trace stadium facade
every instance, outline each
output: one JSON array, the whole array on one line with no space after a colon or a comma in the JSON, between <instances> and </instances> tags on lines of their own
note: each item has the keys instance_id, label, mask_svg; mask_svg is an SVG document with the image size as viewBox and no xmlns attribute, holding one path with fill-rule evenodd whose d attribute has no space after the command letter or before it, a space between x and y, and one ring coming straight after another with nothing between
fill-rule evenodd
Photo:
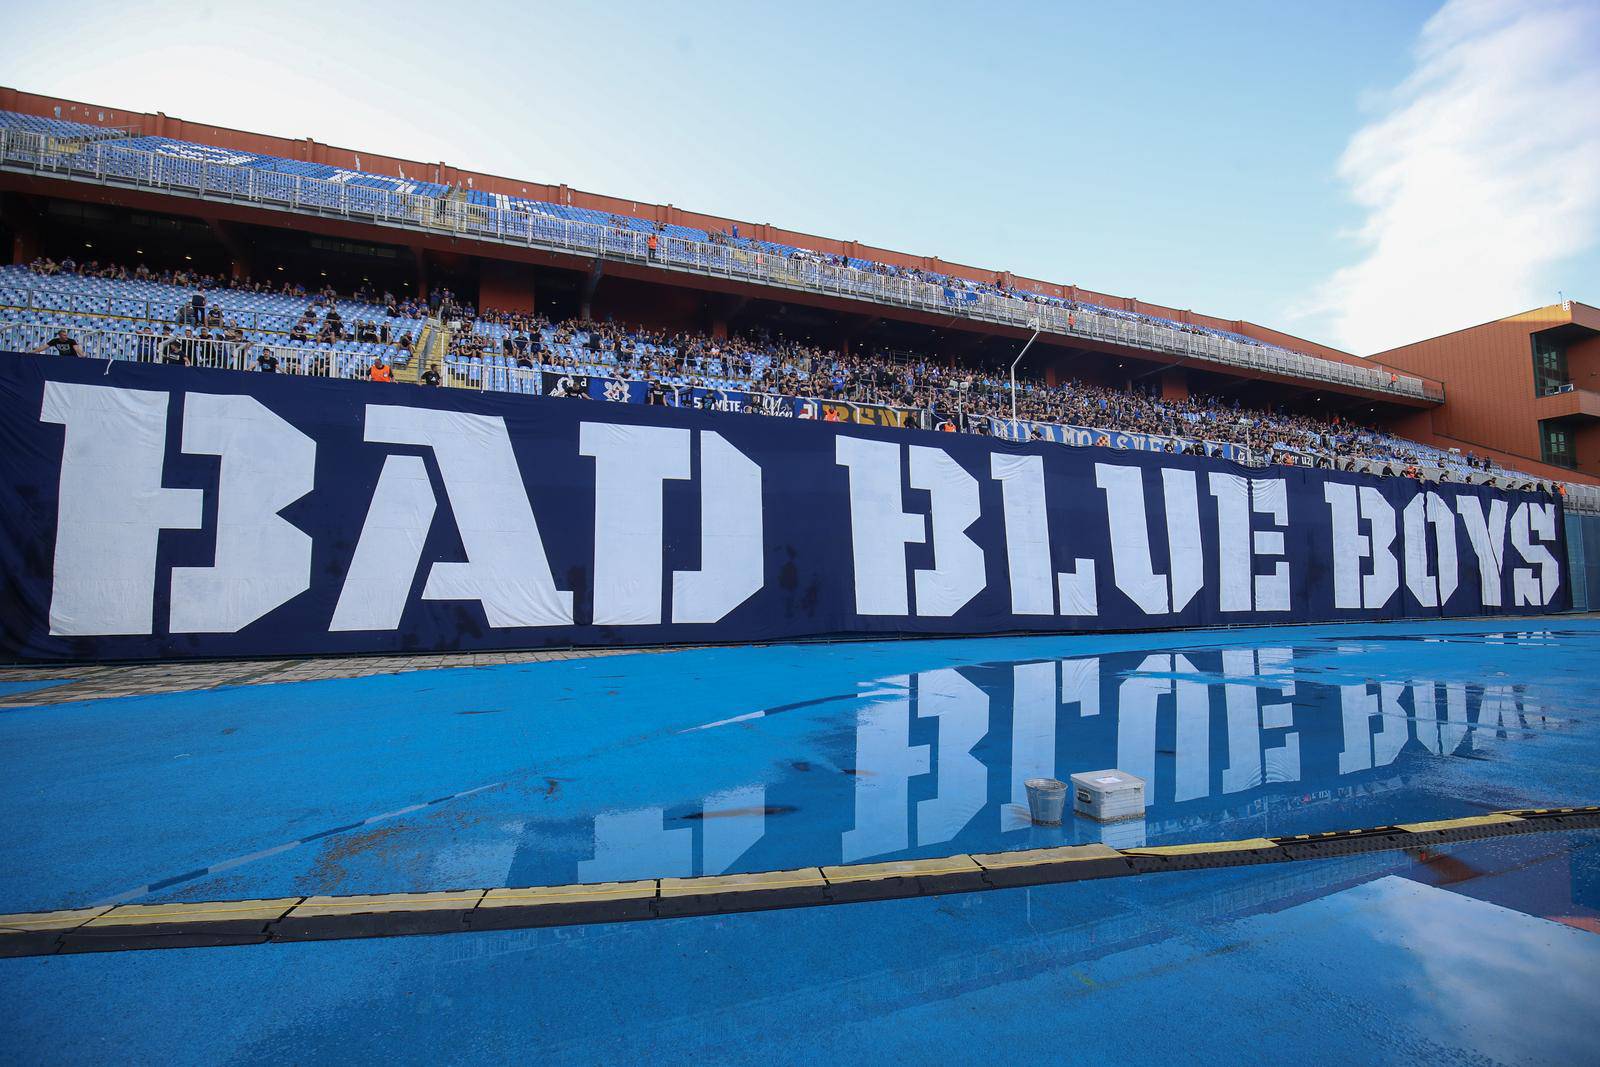
<instances>
[{"instance_id":1,"label":"stadium facade","mask_svg":"<svg viewBox=\"0 0 1600 1067\"><path fill-rule=\"evenodd\" d=\"M1379 353L1375 359L1410 372L1431 375L1446 383L1447 401L1436 409L1398 420L1392 429L1406 436L1419 436L1432 442L1484 446L1526 461L1534 458L1567 471L1566 477L1600 476L1600 309L1569 300Z\"/></svg>"}]
</instances>

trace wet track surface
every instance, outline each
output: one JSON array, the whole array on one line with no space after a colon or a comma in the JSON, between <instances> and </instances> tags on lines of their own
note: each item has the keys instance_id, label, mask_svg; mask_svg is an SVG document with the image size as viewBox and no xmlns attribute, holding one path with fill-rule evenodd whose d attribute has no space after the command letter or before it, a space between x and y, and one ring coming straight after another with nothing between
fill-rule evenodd
<instances>
[{"instance_id":1,"label":"wet track surface","mask_svg":"<svg viewBox=\"0 0 1600 1067\"><path fill-rule=\"evenodd\" d=\"M0 711L7 811L0 911L297 893L383 892L747 871L1104 840L1118 846L1289 834L1467 815L1511 807L1593 803L1600 792L1600 623L1568 618L1538 624L1461 622L1108 637L1002 639L700 650L142 696ZM0 991L15 1006L0 1035L31 1060L103 1057L113 1041L130 1060L278 1059L297 1041L299 1063L365 1053L412 1061L540 1054L581 1063L608 1056L784 1062L820 1054L970 1056L972 1040L1052 1058L1115 1055L1131 1043L1172 1058L1315 1061L1393 1059L1583 1062L1581 1020L1600 1005L1600 835L1583 831L1283 866L665 923L346 943L0 961ZM1150 779L1146 819L1104 827L1077 819L1056 830L1027 825L1022 779L1111 767Z\"/></svg>"}]
</instances>

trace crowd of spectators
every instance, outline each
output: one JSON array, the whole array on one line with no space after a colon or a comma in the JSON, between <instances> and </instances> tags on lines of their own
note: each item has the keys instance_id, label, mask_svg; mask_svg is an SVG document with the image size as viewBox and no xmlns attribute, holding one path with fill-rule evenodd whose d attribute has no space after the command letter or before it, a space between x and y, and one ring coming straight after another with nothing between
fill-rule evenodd
<instances>
[{"instance_id":1,"label":"crowd of spectators","mask_svg":"<svg viewBox=\"0 0 1600 1067\"><path fill-rule=\"evenodd\" d=\"M1013 433L1000 423L1012 415L1012 397L1006 367L974 367L907 352L841 353L764 333L722 338L692 332L651 330L586 320L551 321L536 314L475 308L446 289L435 290L427 303L363 287L352 299L384 309L381 317L346 322L331 285L310 292L294 281L276 285L189 272L73 262L36 259L30 269L44 276L67 273L116 279L150 280L191 290L192 295L173 310L176 324L140 331L140 360L206 366L251 366L259 370L328 373L327 354L321 364L281 366L271 344L253 343L213 298L222 290L261 292L307 299L287 338L294 343L326 346L348 341L411 347L414 321L434 312L451 328L447 362L469 361L497 350L516 368L576 372L599 366L608 377L653 383L652 398L675 386L714 388L733 382L748 390L811 399L884 405L927 412L941 426L978 433ZM1123 387L1072 380L1050 383L1022 374L1014 403L1019 421L1161 437L1168 452L1200 451L1206 443L1241 446L1261 461L1350 468L1358 461L1377 461L1392 473L1419 477L1429 457L1404 442L1336 415L1325 419L1301 412L1245 408L1235 399L1198 395L1172 400L1135 383ZM38 350L81 356L82 347L63 330ZM1463 463L1483 481L1497 477L1491 460L1468 453ZM436 366L426 366L418 379L425 385L445 381ZM377 358L367 376L392 381L390 368Z\"/></svg>"},{"instance_id":2,"label":"crowd of spectators","mask_svg":"<svg viewBox=\"0 0 1600 1067\"><path fill-rule=\"evenodd\" d=\"M943 424L977 433L1005 432L993 420L1011 419L1010 383L1004 368L975 368L903 353L844 354L764 335L718 338L693 333L627 329L613 322L573 320L552 323L541 316L485 309L476 322L500 325L498 345L483 332L461 328L451 340L452 359L486 355L497 347L513 366L577 373L596 366L619 380L709 388L729 378L747 384L750 391L813 399L885 405L926 411ZM1199 394L1177 401L1137 386L1123 388L1070 380L1051 385L1032 377L1020 377L1016 404L1018 420L1167 438L1166 452L1202 451L1206 443L1239 445L1263 461L1352 469L1357 462L1375 462L1392 474L1421 477L1430 457L1392 437L1338 415L1322 418L1298 412L1243 407L1237 400ZM1501 479L1490 459L1467 454L1464 462L1484 480Z\"/></svg>"},{"instance_id":3,"label":"crowd of spectators","mask_svg":"<svg viewBox=\"0 0 1600 1067\"><path fill-rule=\"evenodd\" d=\"M340 296L329 283L311 292L294 280L273 284L244 277L226 278L186 269L153 271L141 262L135 268L92 261L80 263L67 256L59 261L40 257L28 265L34 274L47 278L66 274L118 281L146 281L188 291L170 310L173 324L139 330L138 360L190 366L245 367L277 372L281 361L271 345L248 337L237 313L225 309L217 298L227 292L262 294L307 301L299 317L288 330L287 341L297 345L335 346L346 341L410 349L415 321L429 314L427 304L364 285L350 297L359 304L381 307L381 316L347 321L338 306ZM312 374L328 374L328 354L316 355L306 369ZM52 351L60 351L63 333L45 343ZM81 346L74 340L75 351L67 354L82 355ZM375 374L387 375L387 367Z\"/></svg>"},{"instance_id":4,"label":"crowd of spectators","mask_svg":"<svg viewBox=\"0 0 1600 1067\"><path fill-rule=\"evenodd\" d=\"M206 293L235 292L309 299L308 310L332 308L340 296L330 283L311 290L299 282L288 280L273 282L255 279L249 276L225 277L187 268L152 270L142 262L131 268L121 264L101 263L95 260L79 263L69 256L58 261L47 257L35 258L27 267L32 273L41 277L68 275L117 281L145 281L194 291L194 296L185 300L175 316L180 323L209 326L222 326L222 309L214 303L207 311ZM430 313L428 304L418 299L379 290L364 282L348 299L381 307L385 319L422 319ZM195 311L203 311L205 317L197 321Z\"/></svg>"}]
</instances>

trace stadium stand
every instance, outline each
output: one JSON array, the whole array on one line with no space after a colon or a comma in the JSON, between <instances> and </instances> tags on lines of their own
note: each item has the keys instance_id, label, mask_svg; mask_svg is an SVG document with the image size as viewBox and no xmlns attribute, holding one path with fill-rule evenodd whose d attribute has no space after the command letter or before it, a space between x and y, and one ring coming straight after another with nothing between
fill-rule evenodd
<instances>
[{"instance_id":1,"label":"stadium stand","mask_svg":"<svg viewBox=\"0 0 1600 1067\"><path fill-rule=\"evenodd\" d=\"M354 379L406 379L462 388L540 394L548 374L648 383L650 403L683 404L680 392L700 390L751 397L763 394L910 409L914 424L1001 435L1017 430L1009 420L1010 392L1004 368L971 368L916 353L843 354L767 337L717 338L577 320L551 322L539 316L473 308L444 292L438 317L418 302L368 290L345 296L292 283L269 286L176 271L42 259L30 265L0 267L0 348L43 351L62 329L89 356ZM1495 467L1487 458L1446 452L1343 420L1249 408L1217 397L1193 396L1183 401L1076 381L1053 384L1024 376L1018 383L1017 412L1023 423L1078 426L1110 434L1141 434L1168 452L1214 452L1215 446L1234 445L1255 463L1282 462L1436 479L1545 486L1565 495L1566 487ZM411 366L419 335L430 327L446 335L445 354L426 368ZM735 410L765 410L748 399Z\"/></svg>"},{"instance_id":2,"label":"stadium stand","mask_svg":"<svg viewBox=\"0 0 1600 1067\"><path fill-rule=\"evenodd\" d=\"M0 111L0 134L16 131L4 144L5 159L52 171L86 173L102 179L349 216L456 231L482 239L575 246L654 263L914 306L1065 333L1132 341L1199 359L1432 399L1442 396L1436 385L1415 376L1337 362L1228 331L916 268L904 267L739 236L577 207L381 175L123 131L120 137L99 127Z\"/></svg>"}]
</instances>

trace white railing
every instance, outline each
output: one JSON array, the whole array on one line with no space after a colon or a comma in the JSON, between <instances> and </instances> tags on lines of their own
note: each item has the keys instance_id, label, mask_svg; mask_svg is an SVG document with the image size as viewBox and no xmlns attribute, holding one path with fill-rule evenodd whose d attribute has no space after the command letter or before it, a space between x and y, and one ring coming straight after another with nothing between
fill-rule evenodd
<instances>
[{"instance_id":1,"label":"white railing","mask_svg":"<svg viewBox=\"0 0 1600 1067\"><path fill-rule=\"evenodd\" d=\"M541 369L537 368L497 367L447 359L438 369L442 385L447 387L531 395L540 395L542 391Z\"/></svg>"},{"instance_id":2,"label":"white railing","mask_svg":"<svg viewBox=\"0 0 1600 1067\"><path fill-rule=\"evenodd\" d=\"M357 380L369 378L372 358L345 351L254 342L201 339L143 331L112 331L71 328L66 331L85 358L148 363L174 363L208 369L255 371L264 369L263 356L276 358L276 373ZM40 351L62 328L47 324L11 323L0 325L0 350L27 353Z\"/></svg>"},{"instance_id":3,"label":"white railing","mask_svg":"<svg viewBox=\"0 0 1600 1067\"><path fill-rule=\"evenodd\" d=\"M657 235L658 249L648 249L648 232L561 219L527 205L508 209L291 175L251 167L198 160L106 142L65 145L46 135L0 128L0 167L30 173L53 174L225 201L237 201L405 227L447 231L489 241L644 262L670 268L905 307L1171 354L1179 357L1420 399L1443 400L1443 389L1414 376L1343 363L1272 346L1253 344L1093 306L1064 307L902 275L897 276L830 263L811 253L787 256L721 241L700 241Z\"/></svg>"}]
</instances>

